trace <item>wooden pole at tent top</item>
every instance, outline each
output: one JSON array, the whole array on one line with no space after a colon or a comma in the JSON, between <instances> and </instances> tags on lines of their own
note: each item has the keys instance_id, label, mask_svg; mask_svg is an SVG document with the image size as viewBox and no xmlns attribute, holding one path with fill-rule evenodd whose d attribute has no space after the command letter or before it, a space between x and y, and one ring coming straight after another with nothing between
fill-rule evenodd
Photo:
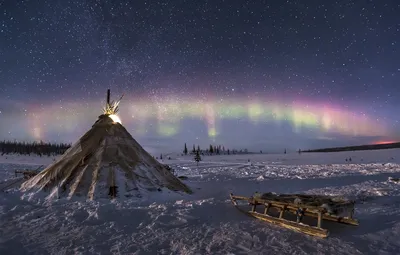
<instances>
[{"instance_id":1,"label":"wooden pole at tent top","mask_svg":"<svg viewBox=\"0 0 400 255\"><path fill-rule=\"evenodd\" d=\"M107 92L107 105L111 104L110 103L110 89L108 89Z\"/></svg>"}]
</instances>

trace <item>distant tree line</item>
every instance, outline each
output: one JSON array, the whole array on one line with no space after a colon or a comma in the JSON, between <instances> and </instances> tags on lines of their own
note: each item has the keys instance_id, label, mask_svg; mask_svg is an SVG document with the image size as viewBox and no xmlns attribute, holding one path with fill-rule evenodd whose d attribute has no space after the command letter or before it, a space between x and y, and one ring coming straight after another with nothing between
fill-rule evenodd
<instances>
[{"instance_id":1,"label":"distant tree line","mask_svg":"<svg viewBox=\"0 0 400 255\"><path fill-rule=\"evenodd\" d=\"M249 154L248 150L246 149L239 149L241 150L233 149L229 149L222 145L214 145L210 144L206 149L201 149L199 145L196 146L194 143L193 146L191 150L189 151L186 142L184 145L183 155L195 155L198 153L201 155L209 155L207 156L216 155L220 155L241 154Z\"/></svg>"},{"instance_id":2,"label":"distant tree line","mask_svg":"<svg viewBox=\"0 0 400 255\"><path fill-rule=\"evenodd\" d=\"M391 143L387 144L375 144L371 145L351 146L343 147L327 148L312 150L308 150L302 152L331 152L350 151L369 150L391 149L396 148L400 148L400 143Z\"/></svg>"},{"instance_id":3,"label":"distant tree line","mask_svg":"<svg viewBox=\"0 0 400 255\"><path fill-rule=\"evenodd\" d=\"M45 155L47 156L56 155L60 155L64 153L67 149L71 147L71 144L61 143L47 143L42 141L38 142L34 142L28 143L30 142L7 141L2 141L0 144L0 149L1 155L10 154L30 155L32 154L41 156Z\"/></svg>"}]
</instances>

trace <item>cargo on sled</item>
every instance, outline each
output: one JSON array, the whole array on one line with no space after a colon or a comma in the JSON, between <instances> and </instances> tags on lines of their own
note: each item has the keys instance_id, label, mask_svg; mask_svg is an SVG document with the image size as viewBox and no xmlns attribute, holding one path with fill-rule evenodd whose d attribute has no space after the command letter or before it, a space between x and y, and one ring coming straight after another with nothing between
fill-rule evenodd
<instances>
[{"instance_id":1,"label":"cargo on sled","mask_svg":"<svg viewBox=\"0 0 400 255\"><path fill-rule=\"evenodd\" d=\"M230 198L233 204L241 211L258 219L300 232L310 235L324 238L329 235L329 230L322 228L322 224L323 220L330 221L357 226L359 224L357 220L353 218L355 202L344 198L327 196L298 194L283 194L267 193L261 194L256 192L253 196L249 197L241 196L236 196L231 193ZM304 216L317 219L316 226L309 225L303 223ZM246 206L252 206L248 209L245 209ZM256 210L260 207L264 210ZM244 201L248 203L239 202L237 201Z\"/></svg>"}]
</instances>

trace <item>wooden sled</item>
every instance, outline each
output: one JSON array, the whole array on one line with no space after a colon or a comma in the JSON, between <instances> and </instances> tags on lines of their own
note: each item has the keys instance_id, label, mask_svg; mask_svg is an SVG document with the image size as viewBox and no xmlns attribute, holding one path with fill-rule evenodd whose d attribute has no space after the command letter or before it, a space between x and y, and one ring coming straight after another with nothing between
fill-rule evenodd
<instances>
[{"instance_id":1,"label":"wooden sled","mask_svg":"<svg viewBox=\"0 0 400 255\"><path fill-rule=\"evenodd\" d=\"M236 208L245 213L258 219L284 227L299 232L318 237L325 238L329 235L329 231L322 228L322 221L324 220L358 226L359 224L357 220L353 218L355 202L346 200L333 200L329 197L325 196L306 195L298 194L288 195L284 194L278 195L271 193L266 193L262 195L257 193L251 197L236 196L231 193L230 198ZM317 218L317 226L312 226L302 223L303 216ZM242 208L237 201L248 201L247 205L251 206L251 210L246 210ZM295 221L286 219L284 217L286 212L288 212L297 216ZM277 217L270 215L271 209L277 210L279 212L279 216ZM259 212L256 210L258 205L264 206L263 212Z\"/></svg>"},{"instance_id":2,"label":"wooden sled","mask_svg":"<svg viewBox=\"0 0 400 255\"><path fill-rule=\"evenodd\" d=\"M15 170L15 175L17 178L18 174L22 174L24 179L27 180L35 176L40 172L39 169L44 166L42 165L37 168L38 169L32 170Z\"/></svg>"}]
</instances>

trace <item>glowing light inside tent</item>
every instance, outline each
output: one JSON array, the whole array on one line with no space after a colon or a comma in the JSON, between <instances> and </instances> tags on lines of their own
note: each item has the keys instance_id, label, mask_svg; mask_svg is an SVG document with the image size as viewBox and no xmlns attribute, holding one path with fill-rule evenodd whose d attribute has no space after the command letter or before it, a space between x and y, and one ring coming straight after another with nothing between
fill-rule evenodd
<instances>
[{"instance_id":1,"label":"glowing light inside tent","mask_svg":"<svg viewBox=\"0 0 400 255\"><path fill-rule=\"evenodd\" d=\"M114 115L109 115L109 116L113 121L114 122L120 123L121 125L121 122L120 118L116 115L112 114Z\"/></svg>"}]
</instances>

